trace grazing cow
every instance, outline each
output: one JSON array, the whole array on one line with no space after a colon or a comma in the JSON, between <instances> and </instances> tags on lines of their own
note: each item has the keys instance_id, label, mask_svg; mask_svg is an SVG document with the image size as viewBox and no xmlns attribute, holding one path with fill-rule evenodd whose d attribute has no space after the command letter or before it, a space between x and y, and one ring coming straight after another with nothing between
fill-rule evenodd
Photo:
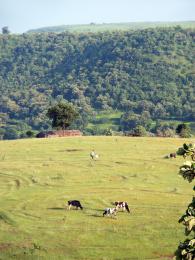
<instances>
[{"instance_id":1,"label":"grazing cow","mask_svg":"<svg viewBox=\"0 0 195 260\"><path fill-rule=\"evenodd\" d=\"M99 159L99 155L94 152L96 151L92 150L90 154L90 157L95 160L95 159Z\"/></svg>"},{"instance_id":2,"label":"grazing cow","mask_svg":"<svg viewBox=\"0 0 195 260\"><path fill-rule=\"evenodd\" d=\"M170 158L176 158L176 153L170 153Z\"/></svg>"},{"instance_id":3,"label":"grazing cow","mask_svg":"<svg viewBox=\"0 0 195 260\"><path fill-rule=\"evenodd\" d=\"M127 202L122 202L116 201L118 202L114 202L114 206L115 205L117 210L122 209L123 211L128 210L126 211L130 213L130 210Z\"/></svg>"},{"instance_id":4,"label":"grazing cow","mask_svg":"<svg viewBox=\"0 0 195 260\"><path fill-rule=\"evenodd\" d=\"M76 207L76 209L81 208L79 209L83 210L83 206L82 208L80 201L76 200L70 200L72 201L68 201L68 207L69 211L71 207L72 206Z\"/></svg>"},{"instance_id":5,"label":"grazing cow","mask_svg":"<svg viewBox=\"0 0 195 260\"><path fill-rule=\"evenodd\" d=\"M112 215L116 216L117 209L115 208L107 208L104 210L103 217L106 215L107 216L112 216Z\"/></svg>"}]
</instances>

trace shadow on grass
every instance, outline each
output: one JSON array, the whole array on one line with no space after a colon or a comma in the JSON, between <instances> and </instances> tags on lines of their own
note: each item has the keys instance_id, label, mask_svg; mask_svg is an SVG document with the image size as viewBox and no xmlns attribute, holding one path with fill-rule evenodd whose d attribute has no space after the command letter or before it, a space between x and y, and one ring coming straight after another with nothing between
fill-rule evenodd
<instances>
[{"instance_id":1,"label":"shadow on grass","mask_svg":"<svg viewBox=\"0 0 195 260\"><path fill-rule=\"evenodd\" d=\"M87 216L100 218L104 219L113 220L117 220L117 217L115 216L105 216L105 217L102 215L94 214L89 215Z\"/></svg>"},{"instance_id":2,"label":"shadow on grass","mask_svg":"<svg viewBox=\"0 0 195 260\"><path fill-rule=\"evenodd\" d=\"M100 209L91 208L85 207L84 206L83 211L88 210L99 212L104 212L104 210ZM49 210L62 210L67 211L68 210L69 211L67 208L59 207L53 207L51 208L46 208ZM78 211L78 210L81 211L80 209L73 208L72 207L70 211L73 211L73 210ZM94 213L93 215L95 215Z\"/></svg>"},{"instance_id":3,"label":"shadow on grass","mask_svg":"<svg viewBox=\"0 0 195 260\"><path fill-rule=\"evenodd\" d=\"M92 214L87 216L97 217L101 217L102 218L104 216L96 214Z\"/></svg>"},{"instance_id":4,"label":"shadow on grass","mask_svg":"<svg viewBox=\"0 0 195 260\"><path fill-rule=\"evenodd\" d=\"M99 209L97 209L84 207L84 210L90 210L102 212L105 210Z\"/></svg>"},{"instance_id":5,"label":"shadow on grass","mask_svg":"<svg viewBox=\"0 0 195 260\"><path fill-rule=\"evenodd\" d=\"M55 207L51 208L46 208L49 210L67 210L65 208Z\"/></svg>"},{"instance_id":6,"label":"shadow on grass","mask_svg":"<svg viewBox=\"0 0 195 260\"><path fill-rule=\"evenodd\" d=\"M68 149L64 150L59 150L59 152L72 152L83 151L83 149Z\"/></svg>"}]
</instances>

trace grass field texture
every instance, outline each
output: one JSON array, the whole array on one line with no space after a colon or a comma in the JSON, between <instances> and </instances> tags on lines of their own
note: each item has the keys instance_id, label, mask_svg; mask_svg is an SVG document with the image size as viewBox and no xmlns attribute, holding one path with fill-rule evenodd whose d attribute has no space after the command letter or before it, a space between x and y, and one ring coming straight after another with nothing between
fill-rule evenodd
<instances>
[{"instance_id":1,"label":"grass field texture","mask_svg":"<svg viewBox=\"0 0 195 260\"><path fill-rule=\"evenodd\" d=\"M101 137L75 137L72 138L34 139L11 141L0 141L0 259L101 259L105 260L112 259L159 259L163 260L172 259L179 242L185 240L184 227L178 223L178 219L185 211L187 206L191 201L193 193L193 184L188 183L178 176L178 169L182 162L183 158L165 159L164 156L175 151L187 140L182 139L160 138ZM131 209L131 214L124 212L119 212L116 218L102 217L103 209L107 207L112 207L111 203L118 200L127 201ZM71 209L69 212L66 208L67 201L72 199L80 200L84 208L84 211ZM89 154L92 149L96 150L100 157L98 161L92 161Z\"/></svg>"}]
</instances>

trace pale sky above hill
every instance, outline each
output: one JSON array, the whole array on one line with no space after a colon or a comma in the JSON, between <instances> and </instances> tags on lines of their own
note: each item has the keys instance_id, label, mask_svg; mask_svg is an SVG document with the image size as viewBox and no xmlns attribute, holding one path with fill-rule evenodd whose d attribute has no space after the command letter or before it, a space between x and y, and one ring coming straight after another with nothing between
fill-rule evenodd
<instances>
[{"instance_id":1,"label":"pale sky above hill","mask_svg":"<svg viewBox=\"0 0 195 260\"><path fill-rule=\"evenodd\" d=\"M195 20L195 0L0 0L0 28L7 25L12 33L21 33L26 31L32 29L48 26L75 24L88 24L92 22L97 23L116 23L123 22L156 21L184 21Z\"/></svg>"}]
</instances>

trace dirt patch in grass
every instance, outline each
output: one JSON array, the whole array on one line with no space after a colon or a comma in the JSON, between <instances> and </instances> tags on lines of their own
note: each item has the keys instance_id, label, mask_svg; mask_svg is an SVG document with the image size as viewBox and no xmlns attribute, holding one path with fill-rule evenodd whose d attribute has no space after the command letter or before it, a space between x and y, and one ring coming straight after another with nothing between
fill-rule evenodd
<instances>
[{"instance_id":1,"label":"dirt patch in grass","mask_svg":"<svg viewBox=\"0 0 195 260\"><path fill-rule=\"evenodd\" d=\"M7 249L12 247L10 243L0 243L0 251L7 250Z\"/></svg>"}]
</instances>

